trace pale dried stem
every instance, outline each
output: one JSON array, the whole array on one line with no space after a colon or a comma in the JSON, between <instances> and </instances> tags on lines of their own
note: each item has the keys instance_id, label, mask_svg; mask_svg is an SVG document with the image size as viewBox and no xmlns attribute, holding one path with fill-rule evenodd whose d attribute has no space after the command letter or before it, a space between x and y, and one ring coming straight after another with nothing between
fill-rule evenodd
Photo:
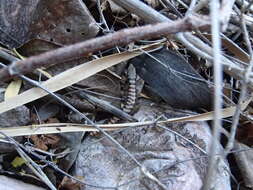
<instances>
[{"instance_id":1,"label":"pale dried stem","mask_svg":"<svg viewBox=\"0 0 253 190\"><path fill-rule=\"evenodd\" d=\"M222 27L222 31L226 31L231 15L233 11L233 6L235 2L235 0L223 0L221 4L220 13Z\"/></svg>"},{"instance_id":2,"label":"pale dried stem","mask_svg":"<svg viewBox=\"0 0 253 190\"><path fill-rule=\"evenodd\" d=\"M235 113L233 119L232 123L229 137L227 145L225 151L224 156L226 156L234 146L235 138L236 133L238 124L239 124L239 120L241 112L241 104L245 98L247 93L247 84L250 78L250 73L252 72L253 64L253 55L252 48L248 31L247 30L245 20L243 14L241 16L241 20L244 37L245 41L247 45L250 56L250 62L245 72L245 75L241 89L240 96L237 105Z\"/></svg>"},{"instance_id":3,"label":"pale dried stem","mask_svg":"<svg viewBox=\"0 0 253 190\"><path fill-rule=\"evenodd\" d=\"M217 171L217 158L216 154L219 154L218 149L219 151L219 141L221 132L222 124L221 120L222 106L222 88L223 74L221 60L221 48L220 29L220 25L219 4L219 0L212 0L211 2L210 9L212 28L212 32L213 54L214 76L214 87L215 85L214 94L215 94L214 101L214 109L213 132L213 140L211 146L211 148L209 154L209 161L207 174L204 182L203 189L204 190L209 190L215 188L213 185L215 174Z\"/></svg>"}]
</instances>

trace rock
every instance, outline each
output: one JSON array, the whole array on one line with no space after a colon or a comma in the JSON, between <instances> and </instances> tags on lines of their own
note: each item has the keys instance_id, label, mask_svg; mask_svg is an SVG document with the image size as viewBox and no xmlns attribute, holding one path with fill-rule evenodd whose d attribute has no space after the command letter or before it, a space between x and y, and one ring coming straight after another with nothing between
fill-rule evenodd
<instances>
[{"instance_id":1,"label":"rock","mask_svg":"<svg viewBox=\"0 0 253 190\"><path fill-rule=\"evenodd\" d=\"M16 108L1 114L0 115L0 127L7 127L22 126L28 124L30 121L30 114L29 109L25 106L21 106ZM4 97L4 94L2 93L0 93L0 101L3 101Z\"/></svg>"},{"instance_id":2,"label":"rock","mask_svg":"<svg viewBox=\"0 0 253 190\"><path fill-rule=\"evenodd\" d=\"M160 180L169 189L192 190L200 190L203 184L203 180L207 169L207 157L203 157L208 150L212 141L212 138L209 127L206 122L181 122L179 123L167 124L163 126L180 134L191 141L202 149L201 150L187 141L169 131L154 125L132 128L125 130L114 135L115 139L122 145L144 166ZM94 137L87 137L84 141L76 161L74 173L75 176L83 176L86 183L101 187L117 187L121 190L134 189L142 190L151 189L160 189L160 187L151 180L143 177L139 167L123 152L114 144L109 140L105 138L99 140ZM166 107L162 107L150 102L141 102L141 108L134 116L141 121L152 120L163 114L167 118L183 116L184 114L170 110ZM222 160L220 164L219 171L216 176L217 180L215 189L230 189L230 184L229 169L226 165L226 161ZM86 185L82 190L92 190L97 188Z\"/></svg>"},{"instance_id":3,"label":"rock","mask_svg":"<svg viewBox=\"0 0 253 190\"><path fill-rule=\"evenodd\" d=\"M5 190L46 190L43 188L39 187L29 184L23 182L15 179L11 178L1 175L0 176L0 189Z\"/></svg>"},{"instance_id":4,"label":"rock","mask_svg":"<svg viewBox=\"0 0 253 190\"><path fill-rule=\"evenodd\" d=\"M9 127L22 126L27 125L30 121L30 113L29 109L25 106L21 106L16 108L1 114L0 115L0 128L3 127ZM11 151L15 150L15 147L9 144L0 142L0 153L13 152ZM2 93L0 93L0 101L3 101L4 94ZM22 137L20 137L14 138L19 141L22 140Z\"/></svg>"},{"instance_id":5,"label":"rock","mask_svg":"<svg viewBox=\"0 0 253 190\"><path fill-rule=\"evenodd\" d=\"M152 91L170 105L175 108L191 110L198 110L201 108L210 109L212 106L212 102L211 91L206 82L204 78L200 76L188 62L181 56L172 51L163 48L163 49L152 52L148 54L143 54L137 57L130 60L130 63L134 65L136 69L137 74L147 83Z\"/></svg>"}]
</instances>

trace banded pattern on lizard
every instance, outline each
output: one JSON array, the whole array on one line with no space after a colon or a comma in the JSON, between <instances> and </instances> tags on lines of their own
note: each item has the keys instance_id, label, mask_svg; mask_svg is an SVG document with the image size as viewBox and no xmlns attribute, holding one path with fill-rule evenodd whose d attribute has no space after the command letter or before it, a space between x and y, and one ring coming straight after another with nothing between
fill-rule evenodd
<instances>
[{"instance_id":1,"label":"banded pattern on lizard","mask_svg":"<svg viewBox=\"0 0 253 190\"><path fill-rule=\"evenodd\" d=\"M124 76L122 77L121 82L121 90L122 94L121 101L121 107L122 111L123 111L130 114L133 110L136 100L136 79L137 77L135 67L131 64L130 64L127 69L126 77L124 80ZM117 123L120 119L117 117L115 116L111 118L108 123L112 124Z\"/></svg>"}]
</instances>

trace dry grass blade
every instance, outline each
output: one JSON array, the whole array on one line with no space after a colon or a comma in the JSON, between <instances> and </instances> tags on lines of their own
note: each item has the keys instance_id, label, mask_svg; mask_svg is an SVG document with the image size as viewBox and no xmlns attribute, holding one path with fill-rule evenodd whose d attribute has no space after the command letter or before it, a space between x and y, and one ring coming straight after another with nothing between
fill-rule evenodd
<instances>
[{"instance_id":1,"label":"dry grass blade","mask_svg":"<svg viewBox=\"0 0 253 190\"><path fill-rule=\"evenodd\" d=\"M42 86L52 92L60 90L80 81L89 77L99 72L117 64L137 56L141 54L138 48L133 51L120 53L104 57L85 63L70 69L54 77L53 77L41 84ZM0 103L0 114L9 110L13 109L17 107L33 101L45 96L48 93L43 90L38 88L33 88L24 92L17 96ZM145 46L145 48L149 48L153 46ZM157 44L153 45L157 47Z\"/></svg>"},{"instance_id":2,"label":"dry grass blade","mask_svg":"<svg viewBox=\"0 0 253 190\"><path fill-rule=\"evenodd\" d=\"M63 133L68 132L87 132L96 131L98 130L93 127L88 125L81 124L61 123L56 123L52 124L46 124L26 126L22 126L10 128L2 128L0 131L1 132L11 137L28 135L43 134ZM106 131L110 131L124 128L129 127L141 126L146 125L150 125L155 123L160 124L171 123L175 122L198 121L204 121L213 120L214 116L213 117L213 112L206 112L208 113L187 116L183 117L173 118L167 120L155 122L156 121L134 122L130 123L108 124L103 124L97 125ZM236 106L234 106L222 110L222 118L225 118L233 116L236 110ZM249 103L251 102L252 98L251 98L241 104L241 110L245 110Z\"/></svg>"}]
</instances>

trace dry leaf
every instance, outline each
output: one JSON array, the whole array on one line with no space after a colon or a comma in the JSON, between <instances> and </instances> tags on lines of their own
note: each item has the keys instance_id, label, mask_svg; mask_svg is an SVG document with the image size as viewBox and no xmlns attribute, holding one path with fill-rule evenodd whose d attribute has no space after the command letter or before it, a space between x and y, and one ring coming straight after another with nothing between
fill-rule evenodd
<instances>
[{"instance_id":1,"label":"dry leaf","mask_svg":"<svg viewBox=\"0 0 253 190\"><path fill-rule=\"evenodd\" d=\"M244 62L248 63L249 61L249 55L241 48L235 43L231 40L228 38L222 38L222 45L226 48L232 53L233 53L236 58ZM202 34L210 40L211 39L211 35L209 34Z\"/></svg>"},{"instance_id":2,"label":"dry leaf","mask_svg":"<svg viewBox=\"0 0 253 190\"><path fill-rule=\"evenodd\" d=\"M251 189L253 188L253 164L252 166L253 158L253 152L251 148L246 145L239 143L235 143L234 146L235 150L242 150L244 149L248 151L239 151L238 153L234 153L236 160L237 163L242 174L245 186Z\"/></svg>"},{"instance_id":3,"label":"dry leaf","mask_svg":"<svg viewBox=\"0 0 253 190\"><path fill-rule=\"evenodd\" d=\"M15 168L19 167L26 163L26 159L25 161L22 157L16 156L18 157L15 157L13 161L12 160L11 165Z\"/></svg>"},{"instance_id":4,"label":"dry leaf","mask_svg":"<svg viewBox=\"0 0 253 190\"><path fill-rule=\"evenodd\" d=\"M56 147L58 144L60 140L61 139L57 136L55 135L44 135L38 136L40 135L33 135L30 137L32 141L33 141L36 148L40 149L45 151L49 149L49 147Z\"/></svg>"},{"instance_id":5,"label":"dry leaf","mask_svg":"<svg viewBox=\"0 0 253 190\"><path fill-rule=\"evenodd\" d=\"M242 126L240 126L237 130L237 138L239 142L240 140L240 142L249 146L252 146L253 144L253 124L251 122L247 122L247 123L242 124Z\"/></svg>"}]
</instances>

